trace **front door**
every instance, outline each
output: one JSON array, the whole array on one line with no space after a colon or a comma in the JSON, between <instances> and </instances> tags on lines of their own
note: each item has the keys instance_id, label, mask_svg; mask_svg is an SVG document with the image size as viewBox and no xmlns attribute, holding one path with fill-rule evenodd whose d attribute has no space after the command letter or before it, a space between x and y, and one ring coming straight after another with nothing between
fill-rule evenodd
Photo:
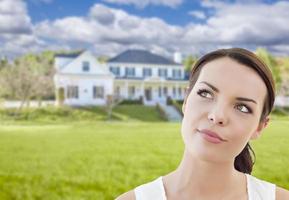
<instances>
[{"instance_id":1,"label":"front door","mask_svg":"<svg viewBox=\"0 0 289 200\"><path fill-rule=\"evenodd\" d=\"M147 101L151 101L152 99L152 88L146 88L145 91L145 100Z\"/></svg>"}]
</instances>

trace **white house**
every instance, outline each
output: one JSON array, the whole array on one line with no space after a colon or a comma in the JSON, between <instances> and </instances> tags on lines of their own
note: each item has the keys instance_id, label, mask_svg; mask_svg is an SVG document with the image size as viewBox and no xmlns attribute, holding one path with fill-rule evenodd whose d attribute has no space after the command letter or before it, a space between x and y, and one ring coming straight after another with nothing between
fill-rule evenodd
<instances>
[{"instance_id":1,"label":"white house","mask_svg":"<svg viewBox=\"0 0 289 200\"><path fill-rule=\"evenodd\" d=\"M58 98L62 95L62 100L64 104L73 106L94 105L104 105L110 95L118 98L134 100L141 99L145 105L154 105L157 103L165 103L168 97L178 100L184 99L185 88L188 82L182 65L166 58L143 50L128 50L111 59L105 64L100 64L95 57L88 50L78 54L68 55L55 55L55 64L56 72L54 80ZM181 55L177 54L178 62Z\"/></svg>"}]
</instances>

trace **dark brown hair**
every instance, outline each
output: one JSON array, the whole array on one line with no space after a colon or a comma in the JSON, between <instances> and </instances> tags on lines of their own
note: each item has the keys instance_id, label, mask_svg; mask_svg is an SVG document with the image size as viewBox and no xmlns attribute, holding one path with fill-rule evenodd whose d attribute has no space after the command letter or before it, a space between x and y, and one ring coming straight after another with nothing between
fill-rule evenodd
<instances>
[{"instance_id":1,"label":"dark brown hair","mask_svg":"<svg viewBox=\"0 0 289 200\"><path fill-rule=\"evenodd\" d=\"M273 108L275 97L275 85L273 77L271 72L267 65L261 60L253 53L245 49L239 48L232 48L228 49L220 49L209 53L200 58L195 64L190 73L189 85L186 98L194 86L198 78L202 68L205 64L216 59L224 57L228 57L239 63L251 68L261 77L265 84L267 89L267 93L259 123L260 122L263 122L268 115L269 115ZM234 163L234 167L239 171L245 173L251 174L252 170L255 160L255 156L254 152L249 143L247 143L245 147L239 155L235 159ZM252 157L252 153L254 157L254 162Z\"/></svg>"}]
</instances>

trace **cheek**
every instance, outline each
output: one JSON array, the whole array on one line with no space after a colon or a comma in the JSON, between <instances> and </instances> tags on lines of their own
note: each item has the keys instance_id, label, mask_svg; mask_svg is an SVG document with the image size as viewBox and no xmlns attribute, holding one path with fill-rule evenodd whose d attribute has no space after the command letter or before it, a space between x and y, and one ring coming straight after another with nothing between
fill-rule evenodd
<instances>
[{"instance_id":1,"label":"cheek","mask_svg":"<svg viewBox=\"0 0 289 200\"><path fill-rule=\"evenodd\" d=\"M184 116L182 122L181 132L184 138L185 136L190 137L192 136L192 132L196 129L202 120L204 120L204 118L206 118L206 109L208 108L207 106L203 106L198 100L198 99L194 97L195 98L189 98L186 105L184 112Z\"/></svg>"},{"instance_id":2,"label":"cheek","mask_svg":"<svg viewBox=\"0 0 289 200\"><path fill-rule=\"evenodd\" d=\"M248 129L246 129L246 126L243 126L238 123L234 128L232 131L231 137L230 140L231 141L230 144L231 148L232 148L235 150L231 152L235 152L234 153L236 157L243 149L247 143L248 139Z\"/></svg>"},{"instance_id":3,"label":"cheek","mask_svg":"<svg viewBox=\"0 0 289 200\"><path fill-rule=\"evenodd\" d=\"M252 122L244 120L245 121L238 120L240 121L233 122L231 123L230 140L230 148L231 148L234 155L237 156L243 149L245 147L247 143L250 139L250 137L254 131L254 127L252 124Z\"/></svg>"},{"instance_id":4,"label":"cheek","mask_svg":"<svg viewBox=\"0 0 289 200\"><path fill-rule=\"evenodd\" d=\"M253 122L251 118L251 120L245 119L247 120L236 119L236 120L231 122L231 126L232 126L234 130L233 131L232 137L240 139L241 141L246 140L244 141L248 141L250 137L254 130L255 124L257 124Z\"/></svg>"}]
</instances>

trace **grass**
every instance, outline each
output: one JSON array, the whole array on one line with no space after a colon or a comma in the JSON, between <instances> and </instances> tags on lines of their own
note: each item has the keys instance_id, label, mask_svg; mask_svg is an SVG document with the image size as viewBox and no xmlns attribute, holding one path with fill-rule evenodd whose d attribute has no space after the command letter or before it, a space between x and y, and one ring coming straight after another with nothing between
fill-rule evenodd
<instances>
[{"instance_id":1,"label":"grass","mask_svg":"<svg viewBox=\"0 0 289 200\"><path fill-rule=\"evenodd\" d=\"M177 167L180 161L183 149L179 123L153 122L135 122L75 121L71 123L40 125L40 123L0 125L0 199L18 200L47 199L61 200L92 199L113 199L121 193L169 172ZM253 174L258 177L289 189L289 152L288 148L289 138L288 132L289 122L274 120L261 138L253 143L253 147L257 156L257 160Z\"/></svg>"},{"instance_id":2,"label":"grass","mask_svg":"<svg viewBox=\"0 0 289 200\"><path fill-rule=\"evenodd\" d=\"M108 116L105 107L82 107L78 108L64 107L49 107L45 108L32 108L24 109L19 113L16 109L0 109L0 123L8 123L12 124L21 122L54 123L65 123L73 121L88 121L92 122L99 121L108 121ZM110 120L115 121L141 121L150 122L161 121L165 121L165 120L155 107L146 106L142 105L119 105L113 109L112 116Z\"/></svg>"}]
</instances>

